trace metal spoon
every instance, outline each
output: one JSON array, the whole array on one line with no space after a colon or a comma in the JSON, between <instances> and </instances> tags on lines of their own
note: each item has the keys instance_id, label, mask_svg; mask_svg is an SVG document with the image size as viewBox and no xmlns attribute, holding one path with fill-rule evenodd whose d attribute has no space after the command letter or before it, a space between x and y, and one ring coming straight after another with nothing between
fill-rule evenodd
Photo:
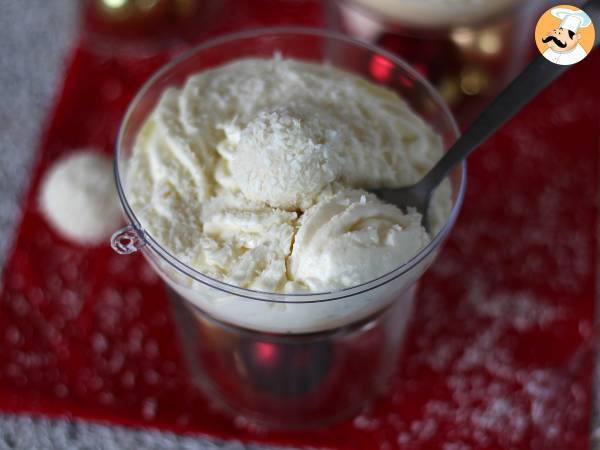
<instances>
[{"instance_id":1,"label":"metal spoon","mask_svg":"<svg viewBox=\"0 0 600 450\"><path fill-rule=\"evenodd\" d=\"M472 124L458 140L423 178L414 185L400 188L389 188L372 190L378 197L403 209L407 207L414 207L422 216L423 227L430 232L429 222L427 213L433 191L443 180L453 168L465 159L505 123L517 113L551 83L571 67L554 64L539 54L524 70L490 105ZM590 0L581 8L593 19L600 19L600 0ZM600 41L600 32L594 45L595 49Z\"/></svg>"}]
</instances>

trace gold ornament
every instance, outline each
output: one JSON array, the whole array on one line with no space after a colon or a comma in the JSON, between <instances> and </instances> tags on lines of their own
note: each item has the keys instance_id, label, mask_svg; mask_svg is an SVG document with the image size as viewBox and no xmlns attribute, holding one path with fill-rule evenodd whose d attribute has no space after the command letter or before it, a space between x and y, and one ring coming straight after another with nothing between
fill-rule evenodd
<instances>
[{"instance_id":1,"label":"gold ornament","mask_svg":"<svg viewBox=\"0 0 600 450\"><path fill-rule=\"evenodd\" d=\"M481 94L489 86L489 76L482 68L475 66L469 66L471 67L466 67L462 70L460 78L460 87L463 93L469 96L475 96Z\"/></svg>"},{"instance_id":2,"label":"gold ornament","mask_svg":"<svg viewBox=\"0 0 600 450\"><path fill-rule=\"evenodd\" d=\"M461 90L459 86L459 81L456 77L450 76L446 76L440 80L437 87L440 94L447 104L451 106L455 105L459 100L461 96Z\"/></svg>"},{"instance_id":3,"label":"gold ornament","mask_svg":"<svg viewBox=\"0 0 600 450\"><path fill-rule=\"evenodd\" d=\"M467 48L472 47L476 40L476 32L470 28L462 27L454 29L451 33L451 38L454 43L459 47L463 48Z\"/></svg>"},{"instance_id":4,"label":"gold ornament","mask_svg":"<svg viewBox=\"0 0 600 450\"><path fill-rule=\"evenodd\" d=\"M91 5L99 14L102 19L108 22L116 23L137 24L163 17L168 14L171 0L94 0Z\"/></svg>"},{"instance_id":5,"label":"gold ornament","mask_svg":"<svg viewBox=\"0 0 600 450\"><path fill-rule=\"evenodd\" d=\"M483 53L487 55L492 56L498 54L502 49L502 40L500 34L491 30L487 30L480 33L477 40L478 49Z\"/></svg>"},{"instance_id":6,"label":"gold ornament","mask_svg":"<svg viewBox=\"0 0 600 450\"><path fill-rule=\"evenodd\" d=\"M174 12L177 17L185 18L193 16L196 12L198 8L198 4L199 4L198 0L173 0L173 4L172 7Z\"/></svg>"}]
</instances>

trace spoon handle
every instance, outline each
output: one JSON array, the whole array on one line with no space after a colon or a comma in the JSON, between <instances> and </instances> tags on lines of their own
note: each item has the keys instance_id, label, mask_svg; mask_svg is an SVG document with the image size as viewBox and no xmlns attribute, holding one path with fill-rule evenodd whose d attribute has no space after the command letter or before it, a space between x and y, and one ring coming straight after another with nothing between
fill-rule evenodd
<instances>
[{"instance_id":1,"label":"spoon handle","mask_svg":"<svg viewBox=\"0 0 600 450\"><path fill-rule=\"evenodd\" d=\"M439 184L447 175L453 167L461 162L484 142L505 123L516 114L551 83L571 67L555 64L549 61L542 55L538 55L525 69L518 77L514 79L472 124L451 148L438 162L424 178L418 183L423 190L429 191ZM600 0L589 0L582 8L593 19L600 19ZM597 38L593 48L597 47L600 40L600 29Z\"/></svg>"}]
</instances>

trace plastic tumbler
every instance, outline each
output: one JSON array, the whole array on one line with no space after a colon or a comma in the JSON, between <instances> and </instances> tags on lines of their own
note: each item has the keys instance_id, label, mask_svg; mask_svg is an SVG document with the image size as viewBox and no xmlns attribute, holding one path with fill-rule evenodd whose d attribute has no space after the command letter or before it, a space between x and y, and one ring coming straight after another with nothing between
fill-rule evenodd
<instances>
[{"instance_id":1,"label":"plastic tumbler","mask_svg":"<svg viewBox=\"0 0 600 450\"><path fill-rule=\"evenodd\" d=\"M206 42L165 66L146 83L131 104L121 128L116 151L116 180L119 196L129 225L114 234L111 245L120 253L141 252L165 282L171 294L172 309L186 362L197 385L213 403L234 415L267 427L292 428L319 426L352 416L387 388L391 375L398 364L403 342L413 309L418 281L434 260L457 217L465 189L465 165L455 169L450 176L453 206L447 222L427 246L406 263L367 283L336 291L287 294L254 291L237 287L209 277L186 265L168 252L142 225L128 202L126 180L127 165L138 133L167 87L181 86L192 74L242 58L253 57L271 58L274 54L308 61L328 63L395 91L412 106L413 110L441 135L446 150L458 137L458 128L446 105L430 84L401 59L377 47L327 31L296 28L276 28L231 34Z\"/></svg>"}]
</instances>

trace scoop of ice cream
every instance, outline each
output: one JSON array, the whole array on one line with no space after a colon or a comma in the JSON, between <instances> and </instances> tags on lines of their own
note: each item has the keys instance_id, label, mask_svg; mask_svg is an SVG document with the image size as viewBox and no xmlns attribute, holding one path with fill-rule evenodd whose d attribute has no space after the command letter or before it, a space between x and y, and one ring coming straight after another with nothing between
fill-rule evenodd
<instances>
[{"instance_id":1,"label":"scoop of ice cream","mask_svg":"<svg viewBox=\"0 0 600 450\"><path fill-rule=\"evenodd\" d=\"M203 236L190 263L203 272L237 286L266 291L279 291L286 282L286 259L289 254L295 230L296 213L272 208L248 200L240 195L225 192L208 200L202 208Z\"/></svg>"},{"instance_id":2,"label":"scoop of ice cream","mask_svg":"<svg viewBox=\"0 0 600 450\"><path fill-rule=\"evenodd\" d=\"M241 192L249 199L265 203L273 207L289 209L304 209L313 204L317 196L325 187L338 178L342 168L341 161L343 146L340 132L342 127L327 111L304 105L292 105L261 112L243 128L231 123L223 127L227 138L218 147L219 153L228 160L231 174Z\"/></svg>"},{"instance_id":3,"label":"scoop of ice cream","mask_svg":"<svg viewBox=\"0 0 600 450\"><path fill-rule=\"evenodd\" d=\"M213 184L210 172L214 163L214 148L206 144L205 134L185 131L179 119L179 92L174 89L167 89L153 113L145 123L137 137L134 150L134 156L129 161L127 175L127 184L128 196L131 206L154 237L173 253L186 260L193 257L196 245L202 237L202 224L200 220L200 207L212 194Z\"/></svg>"},{"instance_id":4,"label":"scoop of ice cream","mask_svg":"<svg viewBox=\"0 0 600 450\"><path fill-rule=\"evenodd\" d=\"M300 224L295 240L288 267L292 281L306 285L312 292L354 286L374 279L387 273L409 260L428 244L430 239L426 231L421 225L421 215L415 212L404 213L396 207L382 202L372 195L360 190L344 190L331 197L326 198L307 210L300 219Z\"/></svg>"},{"instance_id":5,"label":"scoop of ice cream","mask_svg":"<svg viewBox=\"0 0 600 450\"><path fill-rule=\"evenodd\" d=\"M75 242L82 244L94 245L105 241L119 225L121 218L121 211L115 187L112 166L110 159L94 151L84 150L75 152L57 161L46 174L42 182L39 200L41 209L46 218L57 231L65 237Z\"/></svg>"}]
</instances>

